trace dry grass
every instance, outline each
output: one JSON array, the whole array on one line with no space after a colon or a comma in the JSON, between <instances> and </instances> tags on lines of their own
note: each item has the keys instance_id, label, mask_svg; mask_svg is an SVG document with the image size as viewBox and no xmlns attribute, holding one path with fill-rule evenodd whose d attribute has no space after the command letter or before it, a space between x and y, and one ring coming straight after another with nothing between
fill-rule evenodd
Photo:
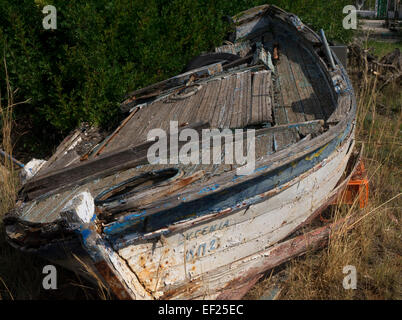
<instances>
[{"instance_id":1,"label":"dry grass","mask_svg":"<svg viewBox=\"0 0 402 320\"><path fill-rule=\"evenodd\" d=\"M281 289L278 299L401 299L402 262L401 221L401 166L402 158L401 147L402 143L401 122L402 91L400 85L395 83L387 86L383 91L379 91L377 77L371 73L366 62L362 77L354 79L355 88L358 104L357 135L358 142L364 145L364 160L370 183L370 196L368 205L363 209L359 209L357 202L352 206L339 206L329 209L333 221L350 215L361 215L351 228L346 225L332 235L326 248L318 252L309 252L304 256L289 262L278 274L283 280L270 276L256 285L247 295L247 299L257 299L271 291L274 283ZM343 285L343 268L347 265L354 265L357 271L357 289L344 290ZM349 74L353 75L362 70L349 70Z\"/></svg>"},{"instance_id":2,"label":"dry grass","mask_svg":"<svg viewBox=\"0 0 402 320\"><path fill-rule=\"evenodd\" d=\"M16 195L17 181L14 170L14 166L10 158L4 157L0 160L0 217L14 205ZM12 116L13 116L14 98L13 100L14 93L9 83L6 65L6 61L4 59L4 64L7 87L7 94L6 99L8 103L4 107L1 102L3 100L0 92L0 121L1 135L2 139L0 148L4 150L7 154L12 155L13 149L11 141L11 134L13 121Z\"/></svg>"},{"instance_id":3,"label":"dry grass","mask_svg":"<svg viewBox=\"0 0 402 320\"><path fill-rule=\"evenodd\" d=\"M74 253L73 255L74 257L79 263L82 267L82 271L86 273L88 277L89 277L95 280L97 284L98 293L97 293L99 298L103 300L110 300L111 298L110 290L109 289L100 278L97 273L95 273L91 267L76 255ZM88 296L85 297L88 298Z\"/></svg>"},{"instance_id":4,"label":"dry grass","mask_svg":"<svg viewBox=\"0 0 402 320\"><path fill-rule=\"evenodd\" d=\"M14 175L13 170L13 166L10 159L2 158L0 161L0 221L5 212L10 208L15 198L15 190L16 186L13 177ZM10 140L12 125L12 98L10 101L10 94L12 96L11 88L8 85L7 89L8 105L3 108L1 93L0 94L0 124L2 140L1 147L5 152L9 153L12 149ZM14 300L13 296L0 274L0 284L2 284L10 298ZM2 299L1 290L0 292L0 299Z\"/></svg>"},{"instance_id":5,"label":"dry grass","mask_svg":"<svg viewBox=\"0 0 402 320\"><path fill-rule=\"evenodd\" d=\"M100 295L98 289L93 287L76 275L61 268L57 268L58 272L58 284L59 290L44 290L42 286L42 281L44 276L42 273L42 268L50 263L41 258L17 251L6 243L2 219L5 214L14 206L19 185L18 172L10 159L0 156L0 300L7 299L95 299L107 297L105 292L102 288ZM19 103L14 102L14 95L16 91L12 89L11 85L8 79L6 61L4 60L0 67L0 74L5 76L5 81L7 84L7 91L3 99L0 96L0 148L10 155L13 155L13 147L11 135L13 127L13 110Z\"/></svg>"},{"instance_id":6,"label":"dry grass","mask_svg":"<svg viewBox=\"0 0 402 320\"><path fill-rule=\"evenodd\" d=\"M33 260L29 257L25 256L13 249L5 243L2 222L3 216L13 207L15 203L18 185L18 175L10 158L0 156L0 299L14 299L23 298L27 299L32 298L38 294L40 290L40 272L32 272L37 266L37 260ZM7 86L6 96L2 97L0 92L0 127L1 131L0 138L0 148L4 150L7 154L13 155L13 147L11 139L11 134L13 126L13 108L18 104L14 102L14 95L16 91L11 88L8 78L6 61L4 59L0 69L4 75ZM7 101L2 105L2 101Z\"/></svg>"}]
</instances>

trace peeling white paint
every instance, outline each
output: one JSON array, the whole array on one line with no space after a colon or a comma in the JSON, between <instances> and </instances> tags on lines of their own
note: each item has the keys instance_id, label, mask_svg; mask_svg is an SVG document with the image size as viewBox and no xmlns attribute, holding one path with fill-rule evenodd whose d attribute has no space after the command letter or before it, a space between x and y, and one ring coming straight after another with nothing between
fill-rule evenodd
<instances>
[{"instance_id":1,"label":"peeling white paint","mask_svg":"<svg viewBox=\"0 0 402 320\"><path fill-rule=\"evenodd\" d=\"M20 177L22 184L25 184L26 182L34 177L46 162L47 161L43 160L33 158L33 159L26 164L25 165L23 169L21 170Z\"/></svg>"},{"instance_id":2,"label":"peeling white paint","mask_svg":"<svg viewBox=\"0 0 402 320\"><path fill-rule=\"evenodd\" d=\"M69 151L74 149L82 140L82 138L80 135L77 140L76 138L64 153L65 156Z\"/></svg>"},{"instance_id":3,"label":"peeling white paint","mask_svg":"<svg viewBox=\"0 0 402 320\"><path fill-rule=\"evenodd\" d=\"M94 215L95 209L94 199L89 191L83 191L76 196L67 203L62 210L62 212L73 212L81 221L85 223L89 223Z\"/></svg>"}]
</instances>

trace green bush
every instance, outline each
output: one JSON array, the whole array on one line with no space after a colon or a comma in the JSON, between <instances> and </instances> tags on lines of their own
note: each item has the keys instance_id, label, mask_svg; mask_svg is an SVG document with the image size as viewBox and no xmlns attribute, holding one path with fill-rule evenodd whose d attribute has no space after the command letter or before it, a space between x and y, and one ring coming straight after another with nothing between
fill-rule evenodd
<instances>
[{"instance_id":1,"label":"green bush","mask_svg":"<svg viewBox=\"0 0 402 320\"><path fill-rule=\"evenodd\" d=\"M0 43L1 55L5 55L11 82L14 88L19 88L17 100L31 99L30 104L16 108L19 119L25 119L42 130L64 134L84 121L103 126L110 126L116 123L119 113L119 104L127 92L164 79L180 72L187 61L202 52L210 50L221 42L228 30L228 26L222 17L262 4L264 1L233 0L229 1L199 0L122 0L118 1L98 0L53 0L0 0ZM351 34L342 29L342 7L351 1L303 0L279 0L270 2L299 15L303 21L316 29L325 28L328 37L347 41ZM57 9L57 30L44 30L41 23L44 15L41 11L45 4L53 4ZM0 80L1 93L5 92L4 76ZM0 72L5 74L2 66Z\"/></svg>"}]
</instances>

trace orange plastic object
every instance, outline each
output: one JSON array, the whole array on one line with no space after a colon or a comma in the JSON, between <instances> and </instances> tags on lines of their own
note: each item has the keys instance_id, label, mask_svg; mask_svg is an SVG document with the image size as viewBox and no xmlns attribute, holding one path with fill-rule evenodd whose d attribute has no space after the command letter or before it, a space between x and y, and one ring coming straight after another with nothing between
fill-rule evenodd
<instances>
[{"instance_id":1,"label":"orange plastic object","mask_svg":"<svg viewBox=\"0 0 402 320\"><path fill-rule=\"evenodd\" d=\"M361 160L355 172L348 183L345 191L342 196L335 200L333 204L353 204L356 198L359 197L359 204L360 208L364 208L367 205L369 193L369 185L365 168L363 161Z\"/></svg>"}]
</instances>

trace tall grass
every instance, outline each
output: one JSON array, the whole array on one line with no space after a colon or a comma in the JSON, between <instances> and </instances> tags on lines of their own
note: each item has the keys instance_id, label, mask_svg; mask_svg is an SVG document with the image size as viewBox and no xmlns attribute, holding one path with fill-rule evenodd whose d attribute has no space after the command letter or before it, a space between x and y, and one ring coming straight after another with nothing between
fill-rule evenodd
<instances>
[{"instance_id":1,"label":"tall grass","mask_svg":"<svg viewBox=\"0 0 402 320\"><path fill-rule=\"evenodd\" d=\"M0 156L0 299L31 298L40 291L32 288L39 288L39 278L37 272L33 278L29 271L34 269L35 261L23 256L14 250L5 243L5 236L2 223L3 216L15 205L18 185L18 176L13 163L9 157L4 157ZM3 79L6 84L5 98L1 96L2 92L0 92L0 148L10 155L13 155L12 133L13 125L13 108L19 104L14 102L14 95L16 91L12 87L9 80L7 68L6 59L4 58L0 69ZM2 101L6 101L5 105Z\"/></svg>"},{"instance_id":2,"label":"tall grass","mask_svg":"<svg viewBox=\"0 0 402 320\"><path fill-rule=\"evenodd\" d=\"M38 257L32 256L26 253L19 252L6 243L4 228L2 222L3 216L14 207L19 183L18 174L10 158L0 156L0 300L5 299L38 299L42 298L51 299L57 299L62 298L66 299L83 298L93 299L98 297L97 289L86 285L79 277L58 268L58 280L60 289L55 292L42 290L42 268L49 263ZM14 102L14 95L17 91L13 89L9 80L6 61L4 58L0 68L0 73L6 85L5 97L0 97L0 148L10 155L13 154L12 132L13 128L13 109L23 102Z\"/></svg>"},{"instance_id":3,"label":"tall grass","mask_svg":"<svg viewBox=\"0 0 402 320\"><path fill-rule=\"evenodd\" d=\"M6 157L1 157L0 160L0 228L3 215L15 204L17 183L15 176L14 167L10 158ZM3 100L0 93L0 113L1 143L0 148L4 150L7 154L12 155L11 130L12 132L13 119L12 119L14 103L13 94L14 93L10 85L7 70L6 61L4 58L4 73L7 85L6 99L7 105L2 105ZM3 286L9 298L14 299L13 295L2 277L0 272L0 288ZM0 290L0 299L2 299L2 291ZM0 236L4 236L2 232L0 232ZM1 249L0 253L3 253Z\"/></svg>"},{"instance_id":4,"label":"tall grass","mask_svg":"<svg viewBox=\"0 0 402 320\"><path fill-rule=\"evenodd\" d=\"M339 205L331 208L330 213L333 221L350 216L358 216L357 221L351 225L346 224L332 234L325 249L318 252L309 252L304 256L290 262L279 274L287 280L278 282L272 275L260 283L250 292L247 298L256 298L276 281L282 289L278 299L402 299L401 283L402 275L401 208L401 165L402 161L401 144L402 92L400 84L393 83L380 92L378 77L371 72L366 59L363 59L363 66L350 68L349 73L353 79L358 106L356 141L364 146L363 158L369 180L370 190L369 204L363 209L359 208L357 201L351 206ZM357 271L357 289L345 290L343 286L344 273L343 268L348 265L355 266Z\"/></svg>"},{"instance_id":5,"label":"tall grass","mask_svg":"<svg viewBox=\"0 0 402 320\"><path fill-rule=\"evenodd\" d=\"M14 205L15 201L17 182L14 170L14 165L9 157L1 157L0 162L0 218ZM6 99L7 97L7 105L3 106L1 102L3 100L0 93L0 117L1 139L1 147L7 154L12 155L13 151L13 148L11 140L11 134L13 122L13 117L14 98L13 100L14 93L9 82L6 61L4 58L4 70L7 86Z\"/></svg>"}]
</instances>

